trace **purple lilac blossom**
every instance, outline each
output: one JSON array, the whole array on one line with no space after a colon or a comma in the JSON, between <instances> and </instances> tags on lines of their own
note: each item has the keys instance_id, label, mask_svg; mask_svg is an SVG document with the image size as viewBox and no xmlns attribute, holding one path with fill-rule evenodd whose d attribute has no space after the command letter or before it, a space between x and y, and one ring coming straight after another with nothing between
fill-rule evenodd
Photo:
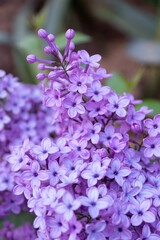
<instances>
[{"instance_id":1,"label":"purple lilac blossom","mask_svg":"<svg viewBox=\"0 0 160 240\"><path fill-rule=\"evenodd\" d=\"M160 235L159 212L160 169L159 160L160 153L159 132L157 123L159 115L152 120L144 120L147 114L152 112L146 107L141 107L139 111L135 111L135 105L142 102L134 99L133 95L125 93L121 96L109 88L102 85L101 79L113 76L99 67L100 55L91 56L84 50L74 52L74 45L71 41L74 36L74 31L70 29L66 32L67 43L63 56L55 42L55 37L44 30L39 30L38 35L46 41L49 46L45 48L45 52L54 56L55 61L39 59L33 55L28 56L27 60L31 63L38 62L40 71L48 69L48 74L39 73L37 78L41 80L43 92L42 97L44 106L50 107L54 112L54 116L51 116L55 133L52 139L47 136L43 136L36 142L29 141L20 146L24 155L28 157L28 161L17 170L13 168L15 162L11 162L13 174L17 175L23 180L13 182L15 193L26 198L28 209L36 215L33 225L37 230L37 240L91 240L98 239L120 240L153 239ZM46 149L42 143L46 137L50 139ZM39 157L43 149L49 152L42 154L44 158ZM16 156L17 150L14 146L12 156ZM3 176L3 189L5 185L6 176ZM45 173L46 178L41 178L41 172ZM46 85L45 77L49 79ZM4 215L2 207L0 214ZM34 122L34 118L31 118L30 122ZM30 193L26 197L26 190ZM48 125L44 124L44 130ZM39 150L35 152L35 146Z\"/></svg>"},{"instance_id":2,"label":"purple lilac blossom","mask_svg":"<svg viewBox=\"0 0 160 240\"><path fill-rule=\"evenodd\" d=\"M155 138L151 137L147 137L149 138L145 138L143 142L143 143L146 148L144 151L144 156L149 158L153 156L154 154L156 157L160 157L160 138L158 137Z\"/></svg>"},{"instance_id":3,"label":"purple lilac blossom","mask_svg":"<svg viewBox=\"0 0 160 240\"><path fill-rule=\"evenodd\" d=\"M146 119L144 122L145 126L148 128L148 132L151 137L153 137L157 136L160 132L160 114L158 115L156 115L153 120L151 119Z\"/></svg>"},{"instance_id":4,"label":"purple lilac blossom","mask_svg":"<svg viewBox=\"0 0 160 240\"><path fill-rule=\"evenodd\" d=\"M87 90L87 86L86 83L87 79L87 75L85 74L80 74L80 72L77 72L77 73L70 76L71 85L70 83L69 90L72 92L76 92L77 90L80 94L84 94Z\"/></svg>"},{"instance_id":5,"label":"purple lilac blossom","mask_svg":"<svg viewBox=\"0 0 160 240\"><path fill-rule=\"evenodd\" d=\"M20 177L18 172L20 168L27 169L27 165L31 160L32 155L26 155L26 151L29 150L29 142L32 143L39 144L42 139L49 136L52 132L54 133L54 128L51 124L53 111L42 105L42 92L39 86L26 85L19 82L17 77L15 77L11 74L6 74L4 70L0 70L0 161L0 216L1 220L12 213L18 214L22 211L27 209L25 198L30 199L32 193L32 189L31 185ZM33 228L33 237L29 231L26 224L26 235L28 231L28 236L24 236L23 227L18 229L6 230L5 235L6 239L9 239L9 233L12 240L13 239L26 239L28 240L36 238L35 231ZM20 146L25 139L24 149ZM12 171L10 162L12 166L15 172ZM42 125L42 119L44 125Z\"/></svg>"},{"instance_id":6,"label":"purple lilac blossom","mask_svg":"<svg viewBox=\"0 0 160 240\"><path fill-rule=\"evenodd\" d=\"M95 226L95 224L91 224L87 226L86 231L88 235L87 240L94 240L98 239L105 240L105 237L103 233L102 233L105 228L106 224L105 225L105 221L100 221L102 222L97 222Z\"/></svg>"},{"instance_id":7,"label":"purple lilac blossom","mask_svg":"<svg viewBox=\"0 0 160 240\"><path fill-rule=\"evenodd\" d=\"M131 207L131 213L133 213L133 216L131 218L131 222L133 226L139 226L142 222L143 221L149 223L151 223L155 221L155 217L154 213L153 213L150 211L148 211L151 205L151 201L149 200L145 200L143 201L141 202L143 203L138 203Z\"/></svg>"}]
</instances>

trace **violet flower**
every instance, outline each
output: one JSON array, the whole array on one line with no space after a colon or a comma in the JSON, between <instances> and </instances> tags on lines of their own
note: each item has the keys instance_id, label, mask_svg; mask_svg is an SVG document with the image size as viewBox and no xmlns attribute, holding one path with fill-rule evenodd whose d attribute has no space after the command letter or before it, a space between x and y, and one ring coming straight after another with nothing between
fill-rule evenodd
<instances>
[{"instance_id":1,"label":"violet flower","mask_svg":"<svg viewBox=\"0 0 160 240\"><path fill-rule=\"evenodd\" d=\"M111 163L111 168L107 169L106 175L111 179L115 179L116 182L121 186L122 186L124 181L123 177L124 177L128 176L131 172L131 170L127 167L125 167L121 166L121 162L117 159L114 159Z\"/></svg>"},{"instance_id":2,"label":"violet flower","mask_svg":"<svg viewBox=\"0 0 160 240\"><path fill-rule=\"evenodd\" d=\"M71 219L73 216L73 211L77 210L80 207L81 203L79 200L74 200L72 196L69 192L66 192L63 197L63 203L60 203L56 206L55 211L60 214L64 214L64 219L67 221L71 220Z\"/></svg>"},{"instance_id":3,"label":"violet flower","mask_svg":"<svg viewBox=\"0 0 160 240\"><path fill-rule=\"evenodd\" d=\"M75 73L71 75L70 74L70 78L71 84L69 86L69 90L72 92L77 92L77 91L81 94L85 93L87 90L87 84L86 86L87 79L87 75L85 74L80 74L78 71L75 75Z\"/></svg>"},{"instance_id":4,"label":"violet flower","mask_svg":"<svg viewBox=\"0 0 160 240\"><path fill-rule=\"evenodd\" d=\"M44 161L46 158L47 160L48 154L52 154L56 152L58 152L58 150L56 146L52 144L51 140L48 138L46 138L42 140L41 145L42 146L38 146L38 145L33 148L34 153L36 153L37 154L39 159L42 161Z\"/></svg>"},{"instance_id":5,"label":"violet flower","mask_svg":"<svg viewBox=\"0 0 160 240\"><path fill-rule=\"evenodd\" d=\"M93 81L92 85L91 83L91 89L90 87L87 91L87 95L86 93L87 96L93 98L91 99L97 102L101 101L104 98L102 97L106 95L110 92L110 88L107 86L103 86L102 88L100 81Z\"/></svg>"},{"instance_id":6,"label":"violet flower","mask_svg":"<svg viewBox=\"0 0 160 240\"><path fill-rule=\"evenodd\" d=\"M131 211L133 215L131 218L131 222L133 226L139 226L143 221L149 223L153 223L155 220L155 215L150 211L148 211L151 205L151 201L149 200L144 200L142 203L138 203L132 207L133 208L129 211Z\"/></svg>"},{"instance_id":7,"label":"violet flower","mask_svg":"<svg viewBox=\"0 0 160 240\"><path fill-rule=\"evenodd\" d=\"M156 137L158 138L149 137L147 139L146 137L143 141L144 146L146 147L144 151L144 156L150 158L154 155L157 157L160 157L160 138Z\"/></svg>"},{"instance_id":8,"label":"violet flower","mask_svg":"<svg viewBox=\"0 0 160 240\"><path fill-rule=\"evenodd\" d=\"M154 120L150 119L146 119L144 122L145 126L148 128L148 132L150 136L150 137L154 137L158 135L160 132L160 115L156 115L153 119Z\"/></svg>"},{"instance_id":9,"label":"violet flower","mask_svg":"<svg viewBox=\"0 0 160 240\"><path fill-rule=\"evenodd\" d=\"M157 234L152 233L154 234L152 234L149 226L147 225L149 224L145 224L143 227L142 232L142 236L136 240L145 240L143 239L148 240L159 240L159 235Z\"/></svg>"},{"instance_id":10,"label":"violet flower","mask_svg":"<svg viewBox=\"0 0 160 240\"><path fill-rule=\"evenodd\" d=\"M99 239L104 240L106 239L103 233L102 233L105 228L106 224L105 225L105 221L99 221L101 222L97 222L96 224L92 224L88 225L87 224L86 231L88 235L87 240L94 240Z\"/></svg>"},{"instance_id":11,"label":"violet flower","mask_svg":"<svg viewBox=\"0 0 160 240\"><path fill-rule=\"evenodd\" d=\"M88 65L92 67L98 68L99 66L100 65L96 62L99 62L101 60L101 56L98 54L94 55L90 57L88 53L86 52L88 51L82 50L78 52L78 53L81 58L80 63L82 63Z\"/></svg>"},{"instance_id":12,"label":"violet flower","mask_svg":"<svg viewBox=\"0 0 160 240\"><path fill-rule=\"evenodd\" d=\"M85 109L83 105L81 104L82 100L81 96L77 95L74 99L68 98L67 98L63 101L64 107L68 109L68 113L69 117L73 118L78 114L76 113L83 114L85 113Z\"/></svg>"},{"instance_id":13,"label":"violet flower","mask_svg":"<svg viewBox=\"0 0 160 240\"><path fill-rule=\"evenodd\" d=\"M99 196L98 189L95 187L91 187L87 192L87 197L83 196L80 197L81 204L88 207L89 214L90 214L92 218L97 218L99 214L99 211L105 209L113 204L113 199L108 195L102 198L99 198Z\"/></svg>"},{"instance_id":14,"label":"violet flower","mask_svg":"<svg viewBox=\"0 0 160 240\"><path fill-rule=\"evenodd\" d=\"M31 185L34 186L40 186L41 181L45 181L47 180L49 176L47 171L45 170L40 170L40 166L38 162L36 161L34 161L31 163L30 170L27 170L23 172L22 177L24 180L31 181Z\"/></svg>"},{"instance_id":15,"label":"violet flower","mask_svg":"<svg viewBox=\"0 0 160 240\"><path fill-rule=\"evenodd\" d=\"M119 97L114 93L112 93L108 95L108 99L109 103L107 107L108 109L109 110L114 113L114 112L120 117L124 117L126 116L126 112L125 108L127 107L129 103L129 99L125 96Z\"/></svg>"}]
</instances>

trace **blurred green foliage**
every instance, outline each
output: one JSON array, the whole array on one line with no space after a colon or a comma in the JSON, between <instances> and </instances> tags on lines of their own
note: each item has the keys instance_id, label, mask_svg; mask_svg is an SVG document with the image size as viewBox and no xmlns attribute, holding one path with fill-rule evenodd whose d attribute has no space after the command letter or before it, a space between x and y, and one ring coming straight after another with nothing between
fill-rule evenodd
<instances>
[{"instance_id":1,"label":"blurred green foliage","mask_svg":"<svg viewBox=\"0 0 160 240\"><path fill-rule=\"evenodd\" d=\"M18 227L22 225L27 222L29 222L32 226L34 219L34 218L33 214L29 213L30 212L21 211L21 213L17 215L16 215L12 213L8 216L2 219L0 219L0 229L4 228L3 227L3 222L7 220L8 221L13 224L14 224L15 227Z\"/></svg>"},{"instance_id":2,"label":"blurred green foliage","mask_svg":"<svg viewBox=\"0 0 160 240\"><path fill-rule=\"evenodd\" d=\"M111 87L111 89L116 91L119 94L128 93L132 93L134 91L138 84L141 79L142 76L144 72L144 68L141 68L133 78L129 80L124 76L120 73L116 72L113 73L113 77L108 80L107 81L107 85Z\"/></svg>"}]
</instances>

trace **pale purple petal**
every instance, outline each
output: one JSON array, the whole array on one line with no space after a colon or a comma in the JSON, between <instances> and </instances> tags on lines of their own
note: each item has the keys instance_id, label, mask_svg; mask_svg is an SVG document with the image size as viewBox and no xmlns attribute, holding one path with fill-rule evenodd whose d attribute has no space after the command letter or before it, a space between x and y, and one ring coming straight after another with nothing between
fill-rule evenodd
<instances>
[{"instance_id":1,"label":"pale purple petal","mask_svg":"<svg viewBox=\"0 0 160 240\"><path fill-rule=\"evenodd\" d=\"M37 161L33 161L35 162L32 162L31 167L31 171L34 172L39 172L40 168L40 166L38 162Z\"/></svg>"},{"instance_id":2,"label":"pale purple petal","mask_svg":"<svg viewBox=\"0 0 160 240\"><path fill-rule=\"evenodd\" d=\"M131 218L131 222L133 226L139 226L142 222L142 217L137 214L133 215Z\"/></svg>"},{"instance_id":3,"label":"pale purple petal","mask_svg":"<svg viewBox=\"0 0 160 240\"><path fill-rule=\"evenodd\" d=\"M151 232L149 227L146 223L143 228L142 233L145 238L148 238L150 236Z\"/></svg>"},{"instance_id":4,"label":"pale purple petal","mask_svg":"<svg viewBox=\"0 0 160 240\"><path fill-rule=\"evenodd\" d=\"M75 108L73 107L72 107L68 109L68 115L72 118L74 118L77 114L77 112Z\"/></svg>"},{"instance_id":5,"label":"pale purple petal","mask_svg":"<svg viewBox=\"0 0 160 240\"><path fill-rule=\"evenodd\" d=\"M99 213L99 209L95 206L96 207L90 207L88 208L89 214L90 214L92 218L94 218L98 217Z\"/></svg>"},{"instance_id":6,"label":"pale purple petal","mask_svg":"<svg viewBox=\"0 0 160 240\"><path fill-rule=\"evenodd\" d=\"M149 211L145 212L142 216L144 221L148 223L151 223L155 221L155 216L152 212Z\"/></svg>"},{"instance_id":7,"label":"pale purple petal","mask_svg":"<svg viewBox=\"0 0 160 240\"><path fill-rule=\"evenodd\" d=\"M47 172L45 170L41 170L41 172L40 170L38 175L39 179L43 181L48 180L49 176Z\"/></svg>"}]
</instances>

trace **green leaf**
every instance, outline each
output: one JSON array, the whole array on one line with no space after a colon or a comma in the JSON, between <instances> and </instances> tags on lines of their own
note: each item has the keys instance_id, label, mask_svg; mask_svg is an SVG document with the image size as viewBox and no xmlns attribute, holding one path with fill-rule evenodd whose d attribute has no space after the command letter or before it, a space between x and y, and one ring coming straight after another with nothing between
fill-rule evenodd
<instances>
[{"instance_id":1,"label":"green leaf","mask_svg":"<svg viewBox=\"0 0 160 240\"><path fill-rule=\"evenodd\" d=\"M21 77L22 81L26 82L24 83L36 84L39 82L36 78L36 76L39 72L39 71L36 66L39 64L37 63L33 64L29 64L26 60L26 56L30 54L34 54L35 55L39 58L43 58L44 60L44 57L41 50L41 39L34 35L35 34L31 34L17 42L16 43L14 55L15 60L18 68L17 69Z\"/></svg>"},{"instance_id":2,"label":"green leaf","mask_svg":"<svg viewBox=\"0 0 160 240\"><path fill-rule=\"evenodd\" d=\"M42 41L39 37L34 34L29 34L29 35L25 37L21 40L17 42L16 43L16 47L24 51L28 54L30 53L34 54L38 57L41 57L41 41Z\"/></svg>"},{"instance_id":3,"label":"green leaf","mask_svg":"<svg viewBox=\"0 0 160 240\"><path fill-rule=\"evenodd\" d=\"M20 214L16 215L12 213L8 216L3 219L0 219L0 230L3 226L3 222L6 220L10 221L9 222L14 224L16 228L17 227L18 227L22 225L27 222L28 222L32 224L33 224L34 218L35 218L34 215L28 212L22 211Z\"/></svg>"},{"instance_id":4,"label":"green leaf","mask_svg":"<svg viewBox=\"0 0 160 240\"><path fill-rule=\"evenodd\" d=\"M113 75L113 77L108 80L107 79L107 84L111 89L116 91L118 95L119 94L123 94L124 92L127 93L129 92L128 85L128 83L124 76L123 77L120 73L114 72Z\"/></svg>"},{"instance_id":5,"label":"green leaf","mask_svg":"<svg viewBox=\"0 0 160 240\"><path fill-rule=\"evenodd\" d=\"M142 104L136 106L136 110L138 110L143 106L148 106L149 109L153 109L154 111L155 112L148 114L151 116L155 116L156 114L160 114L160 102L159 100L151 99L144 99Z\"/></svg>"},{"instance_id":6,"label":"green leaf","mask_svg":"<svg viewBox=\"0 0 160 240\"><path fill-rule=\"evenodd\" d=\"M74 37L73 41L75 44L79 44L89 42L91 41L91 37L83 33L79 32L75 32L75 39ZM55 41L55 42L61 50L65 49L65 48L67 41L65 37L65 33L64 33L57 35Z\"/></svg>"},{"instance_id":7,"label":"green leaf","mask_svg":"<svg viewBox=\"0 0 160 240\"><path fill-rule=\"evenodd\" d=\"M33 38L31 38L29 26L29 20L31 16L32 8L32 4L28 3L21 10L17 16L14 23L13 28L13 45L12 43L13 51L13 55L15 66L21 81L31 84L36 84L37 80L35 76L36 74L36 67L28 63L27 64L26 57L27 55L33 53L34 55L34 49L37 52L38 47L34 36L34 40ZM32 52L28 52L29 49Z\"/></svg>"},{"instance_id":8,"label":"green leaf","mask_svg":"<svg viewBox=\"0 0 160 240\"><path fill-rule=\"evenodd\" d=\"M132 78L130 82L128 82L129 84L129 91L132 92L138 84L141 79L145 69L143 68L141 68L133 78Z\"/></svg>"}]
</instances>

